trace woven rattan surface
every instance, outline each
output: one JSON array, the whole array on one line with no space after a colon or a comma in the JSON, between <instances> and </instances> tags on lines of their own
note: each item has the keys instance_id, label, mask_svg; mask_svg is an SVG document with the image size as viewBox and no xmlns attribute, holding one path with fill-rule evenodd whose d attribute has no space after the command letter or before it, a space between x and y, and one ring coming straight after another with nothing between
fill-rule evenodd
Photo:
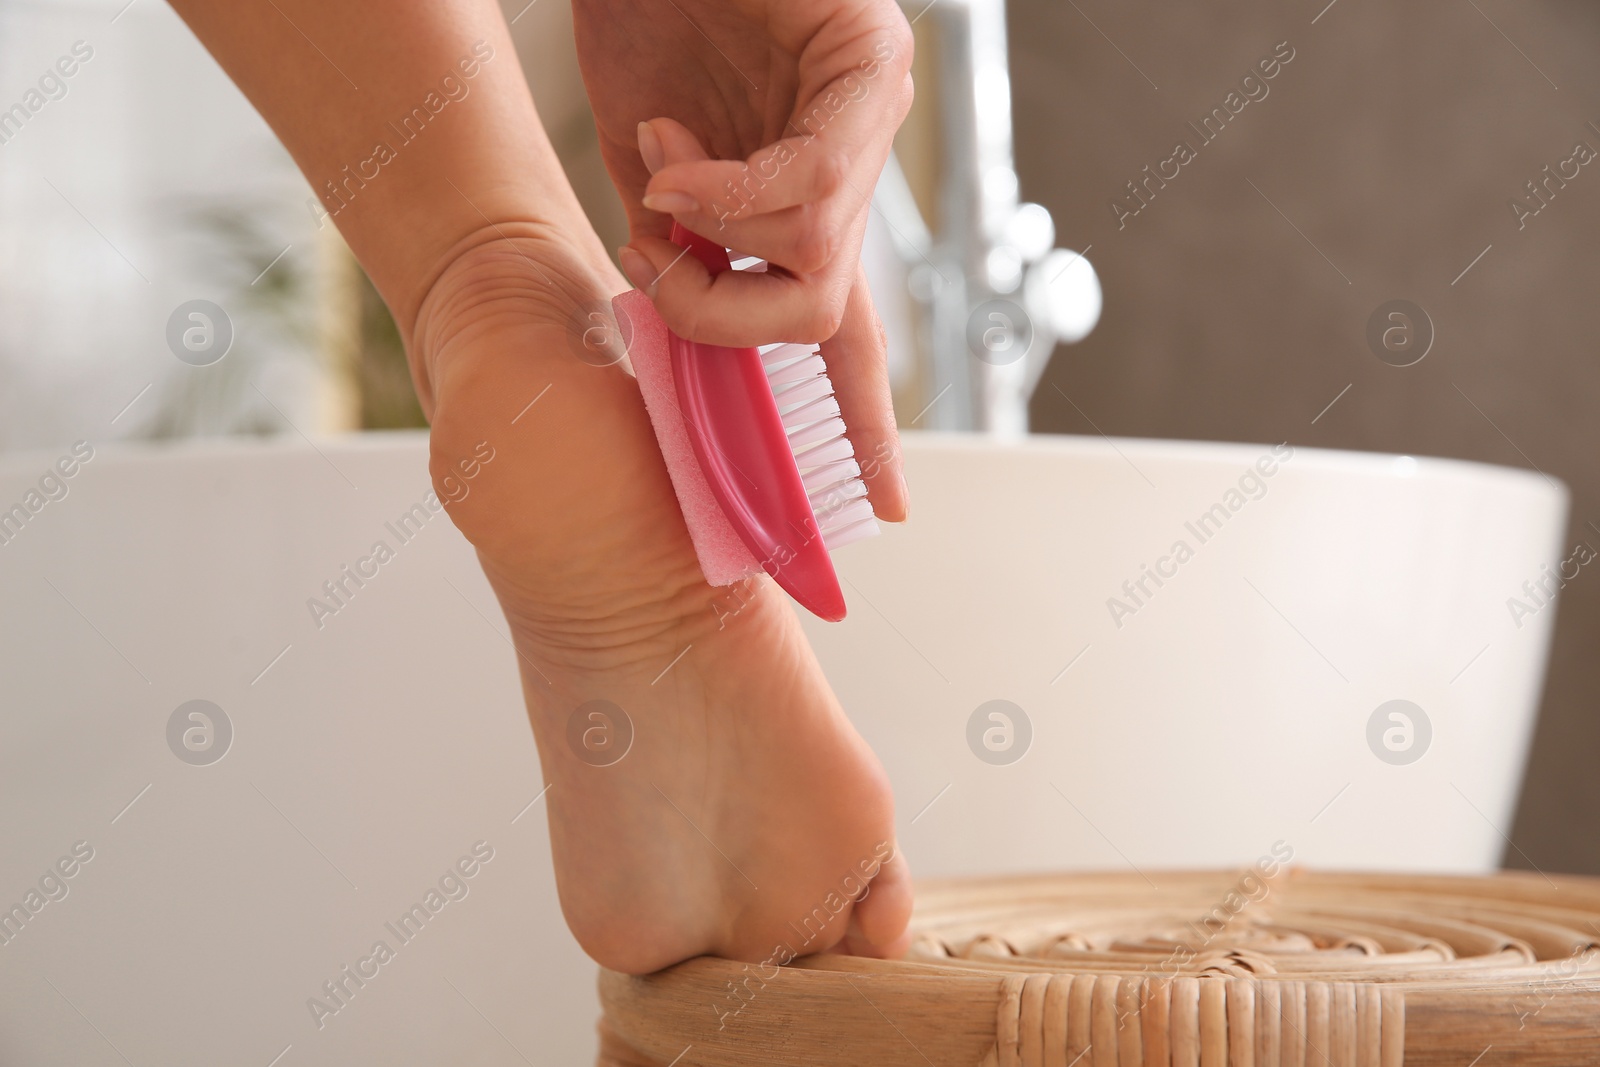
<instances>
[{"instance_id":1,"label":"woven rattan surface","mask_svg":"<svg viewBox=\"0 0 1600 1067\"><path fill-rule=\"evenodd\" d=\"M923 883L919 888L912 951L905 961L885 962L830 956L806 957L782 968L701 958L643 979L602 972L602 1067L828 1067L845 1064L878 1067L1222 1067L1391 1067L1395 1065L1600 1065L1600 879L1515 873L1481 877L1336 874L1287 869L1268 879L1259 872L1055 876Z\"/></svg>"}]
</instances>

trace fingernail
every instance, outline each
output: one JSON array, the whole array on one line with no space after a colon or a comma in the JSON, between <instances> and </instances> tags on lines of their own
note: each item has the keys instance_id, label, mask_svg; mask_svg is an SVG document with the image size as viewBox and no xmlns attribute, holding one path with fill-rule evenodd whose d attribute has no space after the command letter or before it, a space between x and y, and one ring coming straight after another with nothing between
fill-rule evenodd
<instances>
[{"instance_id":1,"label":"fingernail","mask_svg":"<svg viewBox=\"0 0 1600 1067\"><path fill-rule=\"evenodd\" d=\"M691 195L678 191L669 191L665 192L646 194L642 199L643 206L652 211L665 214L676 214L692 212L698 208L698 202Z\"/></svg>"},{"instance_id":2,"label":"fingernail","mask_svg":"<svg viewBox=\"0 0 1600 1067\"><path fill-rule=\"evenodd\" d=\"M637 130L638 144L642 159L649 172L653 174L662 168L665 163L664 148L660 139L648 122L639 122Z\"/></svg>"},{"instance_id":3,"label":"fingernail","mask_svg":"<svg viewBox=\"0 0 1600 1067\"><path fill-rule=\"evenodd\" d=\"M655 274L654 269L648 258L630 246L623 246L618 251L619 262L624 273L636 288L653 298L655 294Z\"/></svg>"}]
</instances>

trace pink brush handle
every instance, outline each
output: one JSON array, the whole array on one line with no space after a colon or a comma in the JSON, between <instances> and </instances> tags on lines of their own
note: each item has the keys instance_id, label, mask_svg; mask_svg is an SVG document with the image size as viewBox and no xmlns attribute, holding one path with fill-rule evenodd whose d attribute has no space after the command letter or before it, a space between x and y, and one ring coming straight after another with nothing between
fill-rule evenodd
<instances>
[{"instance_id":1,"label":"pink brush handle","mask_svg":"<svg viewBox=\"0 0 1600 1067\"><path fill-rule=\"evenodd\" d=\"M753 348L731 348L689 341L669 332L672 371L692 446L711 490L731 524L765 571L800 604L828 622L844 619L847 606L798 469L759 352ZM690 251L714 275L732 268L725 248L674 223L671 240Z\"/></svg>"}]
</instances>

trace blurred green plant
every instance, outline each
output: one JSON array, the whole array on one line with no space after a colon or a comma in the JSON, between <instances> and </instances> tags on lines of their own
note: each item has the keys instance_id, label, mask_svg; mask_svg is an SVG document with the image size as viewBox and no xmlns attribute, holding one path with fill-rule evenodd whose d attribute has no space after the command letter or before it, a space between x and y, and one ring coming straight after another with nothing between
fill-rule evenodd
<instances>
[{"instance_id":1,"label":"blurred green plant","mask_svg":"<svg viewBox=\"0 0 1600 1067\"><path fill-rule=\"evenodd\" d=\"M234 320L234 349L216 364L184 370L167 379L152 413L136 436L157 440L214 435L269 435L284 432L284 416L259 389L261 373L278 360L297 363L308 381L320 375L349 375L359 398L359 424L362 429L395 429L427 426L412 389L403 344L391 315L365 273L352 266L359 276L347 295L319 293L314 248L280 245L285 207L278 201L249 202L230 196L196 204L191 200L172 209L177 229L197 271L211 280L219 302ZM319 300L353 299L357 331L351 355L319 352ZM335 365L340 358L355 360L353 368Z\"/></svg>"},{"instance_id":2,"label":"blurred green plant","mask_svg":"<svg viewBox=\"0 0 1600 1067\"><path fill-rule=\"evenodd\" d=\"M371 430L427 427L427 423L413 388L405 349L396 324L378 291L363 270L360 275L358 292L360 309L357 366L361 428Z\"/></svg>"},{"instance_id":3,"label":"blurred green plant","mask_svg":"<svg viewBox=\"0 0 1600 1067\"><path fill-rule=\"evenodd\" d=\"M167 379L152 416L146 420L137 436L159 440L205 435L271 435L282 431L283 419L253 384L261 370L277 356L307 357L314 351L310 266L267 234L274 206L221 198L196 205L189 201L173 210L177 227L198 268L217 283L219 302L234 320L234 348L216 364L182 372Z\"/></svg>"}]
</instances>

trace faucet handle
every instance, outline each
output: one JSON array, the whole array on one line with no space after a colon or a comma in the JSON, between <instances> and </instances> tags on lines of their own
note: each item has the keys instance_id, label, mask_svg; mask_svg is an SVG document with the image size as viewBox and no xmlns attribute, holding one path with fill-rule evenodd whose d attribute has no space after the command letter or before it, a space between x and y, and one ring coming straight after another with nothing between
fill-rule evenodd
<instances>
[{"instance_id":1,"label":"faucet handle","mask_svg":"<svg viewBox=\"0 0 1600 1067\"><path fill-rule=\"evenodd\" d=\"M1044 258L1054 246L1056 234L1055 226L1049 210L1042 205L1030 201L1019 204L1006 225L1004 237L1005 242L1015 249L1025 263L1033 264Z\"/></svg>"},{"instance_id":2,"label":"faucet handle","mask_svg":"<svg viewBox=\"0 0 1600 1067\"><path fill-rule=\"evenodd\" d=\"M1022 397L1030 396L1037 387L1057 342L1071 344L1080 341L1093 330L1100 317L1103 299L1100 283L1094 267L1080 252L1054 247L1028 269L1022 287L1021 300L1035 329L1035 339L1028 351L1021 381Z\"/></svg>"},{"instance_id":3,"label":"faucet handle","mask_svg":"<svg viewBox=\"0 0 1600 1067\"><path fill-rule=\"evenodd\" d=\"M1028 270L1024 286L1024 300L1030 316L1037 322L1046 324L1057 342L1076 343L1088 335L1098 322L1103 304L1103 294L1098 276L1092 264L1080 252L1056 247L1047 253Z\"/></svg>"}]
</instances>

